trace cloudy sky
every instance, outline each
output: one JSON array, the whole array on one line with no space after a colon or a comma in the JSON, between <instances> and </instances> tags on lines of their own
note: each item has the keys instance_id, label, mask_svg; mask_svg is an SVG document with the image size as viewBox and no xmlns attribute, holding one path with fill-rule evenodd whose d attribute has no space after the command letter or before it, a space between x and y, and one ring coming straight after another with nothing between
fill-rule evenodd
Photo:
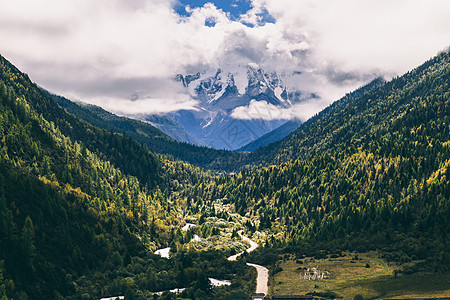
<instances>
[{"instance_id":1,"label":"cloudy sky","mask_svg":"<svg viewBox=\"0 0 450 300\"><path fill-rule=\"evenodd\" d=\"M312 113L379 74L389 77L400 74L422 63L450 45L450 0L244 0L217 1L157 0L15 0L2 2L0 12L0 53L26 73L42 87L70 98L98 104L112 111L122 114L161 112L191 107L196 104L170 78L179 73L186 74L219 67L232 67L236 65L256 64L268 71L301 72L301 78L295 83L302 90L318 94L320 103L304 104L300 110Z\"/></svg>"}]
</instances>

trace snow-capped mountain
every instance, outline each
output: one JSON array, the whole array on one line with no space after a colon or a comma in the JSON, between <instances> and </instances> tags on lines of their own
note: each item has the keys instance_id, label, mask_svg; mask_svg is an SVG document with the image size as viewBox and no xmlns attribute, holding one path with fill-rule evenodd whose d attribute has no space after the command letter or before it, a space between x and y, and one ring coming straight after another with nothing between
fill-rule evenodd
<instances>
[{"instance_id":1,"label":"snow-capped mountain","mask_svg":"<svg viewBox=\"0 0 450 300\"><path fill-rule=\"evenodd\" d=\"M192 136L203 143L213 148L234 150L243 146L284 124L288 120L278 113L283 109L289 108L293 103L312 96L303 94L296 90L289 90L286 86L280 75L275 72L267 73L260 68L252 66L246 66L229 70L219 69L214 72L206 71L188 75L178 74L175 78L185 89L186 93L197 102L196 110L180 110L166 114L178 123Z\"/></svg>"}]
</instances>

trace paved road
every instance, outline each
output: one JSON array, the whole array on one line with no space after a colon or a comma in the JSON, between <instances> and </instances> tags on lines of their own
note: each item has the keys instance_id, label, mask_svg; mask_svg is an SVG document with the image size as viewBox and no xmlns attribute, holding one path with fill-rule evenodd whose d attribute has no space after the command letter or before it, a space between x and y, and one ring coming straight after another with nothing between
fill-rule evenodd
<instances>
[{"instance_id":1,"label":"paved road","mask_svg":"<svg viewBox=\"0 0 450 300\"><path fill-rule=\"evenodd\" d=\"M267 295L268 291L268 277L269 279L268 269L260 265L249 263L246 265L256 268L257 272L257 278L256 293L262 293L266 295ZM249 253L255 250L259 245L255 242L246 237L239 232L240 237L245 241L249 242L251 247L246 250ZM229 261L236 261L238 257L244 253L244 251L240 252L240 253L233 255L229 257L228 258Z\"/></svg>"}]
</instances>

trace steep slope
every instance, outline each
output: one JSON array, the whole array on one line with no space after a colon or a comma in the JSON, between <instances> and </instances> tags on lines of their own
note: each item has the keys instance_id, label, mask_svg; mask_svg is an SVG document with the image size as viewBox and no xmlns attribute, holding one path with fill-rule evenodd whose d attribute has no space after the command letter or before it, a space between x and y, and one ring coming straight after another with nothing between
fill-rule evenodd
<instances>
[{"instance_id":1,"label":"steep slope","mask_svg":"<svg viewBox=\"0 0 450 300\"><path fill-rule=\"evenodd\" d=\"M156 115L147 116L143 123L129 118L117 116L109 112L98 106L79 102L72 101L60 96L49 94L49 96L56 100L58 104L69 112L95 126L109 130L126 133L133 137L142 139L148 136L153 142L157 144L162 141L169 141L173 142L174 139L183 143L198 144L202 143L194 138L188 133L176 122L169 117ZM172 137L172 139L168 138L166 135Z\"/></svg>"},{"instance_id":2,"label":"steep slope","mask_svg":"<svg viewBox=\"0 0 450 300\"><path fill-rule=\"evenodd\" d=\"M83 143L86 147L100 158L113 164L124 173L138 177L143 183L153 187L157 185L158 178L160 167L158 158L142 145L133 141L128 137L94 127L68 113L63 109L51 98L30 81L27 75L22 73L1 56L0 61L2 67L0 77L4 81L5 85L11 89L8 93L13 93L19 98L23 99L29 107L31 111L51 123L65 136L75 141Z\"/></svg>"},{"instance_id":3,"label":"steep slope","mask_svg":"<svg viewBox=\"0 0 450 300\"><path fill-rule=\"evenodd\" d=\"M198 166L213 169L217 169L232 170L234 164L236 165L243 158L242 155L228 151L218 150L193 145L186 143L179 142L168 136L160 130L147 123L123 117L119 117L102 109L99 106L78 104L63 97L51 95L58 103L62 107L79 118L95 126L112 131L125 134L138 142L146 145L150 151L157 153L169 155ZM161 122L161 119L156 116L147 116L154 122ZM228 161L231 163L222 166L220 162Z\"/></svg>"},{"instance_id":4,"label":"steep slope","mask_svg":"<svg viewBox=\"0 0 450 300\"><path fill-rule=\"evenodd\" d=\"M203 142L195 138L184 129L181 125L176 122L171 118L167 116L161 115L150 115L145 117L145 121L164 132L171 137L178 141L193 144L193 145L206 146Z\"/></svg>"},{"instance_id":5,"label":"steep slope","mask_svg":"<svg viewBox=\"0 0 450 300\"><path fill-rule=\"evenodd\" d=\"M438 271L448 270L450 245L448 240L450 212L450 98L450 52L444 52L421 66L348 103L343 109L325 114L318 120L298 130L283 143L288 146L278 153L277 159L287 162L252 172L241 172L226 182L218 181L216 187L208 187L208 191L214 191L212 197L223 197L230 201L242 215L259 215L260 224L249 224L249 228L257 225L259 230L269 230L282 227L285 234L268 242L274 245L304 245L320 249L365 251L379 248L388 258L398 261L408 261L412 259L425 259L420 267Z\"/></svg>"},{"instance_id":6,"label":"steep slope","mask_svg":"<svg viewBox=\"0 0 450 300\"><path fill-rule=\"evenodd\" d=\"M73 126L86 134L97 154L92 151L83 143L65 136L53 122L49 122L33 108L34 104L49 115L53 109L58 110L57 104L44 97L32 83L4 59L0 58L1 151L0 160L0 227L1 235L0 260L4 261L5 275L10 281L8 291L9 297L39 299L57 298L75 293L74 276L96 270L107 264L115 249L124 255L136 255L145 248L135 234L144 232L148 218L165 213L152 198L152 194L144 186L150 187L160 181L157 177L162 168L155 156L136 143L120 136L103 132L95 128L81 124L70 118L64 119L64 111L57 117L67 122L74 121ZM111 150L99 151L108 144L110 148L118 148L119 153L128 150L133 152L123 156L127 159L142 159L142 165L149 169L145 175L131 168L118 169L100 157L109 157L120 165L121 157L115 157L117 153ZM142 185L136 177L126 174L135 173L144 181ZM120 229L110 226L122 224ZM155 242L154 238L149 238L148 243Z\"/></svg>"},{"instance_id":7,"label":"steep slope","mask_svg":"<svg viewBox=\"0 0 450 300\"><path fill-rule=\"evenodd\" d=\"M295 158L300 158L306 149L305 147L300 147L297 143L297 137L301 136L306 139L310 138L309 145L318 145L323 142L321 137L316 137L314 132L311 136L307 136L310 129L313 133L316 128L321 128L323 134L333 134L333 131L328 131L328 128L323 128L322 125L316 125L320 122L328 123L329 121L334 122L333 118L341 111L354 101L362 97L366 94L380 87L385 84L385 80L379 77L375 79L366 85L346 95L342 98L334 102L328 107L303 123L294 131L282 140L256 150L249 159L254 163L270 164L276 162L283 162ZM293 153L290 155L279 153L287 151L288 148Z\"/></svg>"},{"instance_id":8,"label":"steep slope","mask_svg":"<svg viewBox=\"0 0 450 300\"><path fill-rule=\"evenodd\" d=\"M290 120L284 124L255 140L241 148L236 151L243 152L249 152L254 151L260 148L283 139L299 127L303 123L299 120Z\"/></svg>"},{"instance_id":9,"label":"steep slope","mask_svg":"<svg viewBox=\"0 0 450 300\"><path fill-rule=\"evenodd\" d=\"M217 149L235 150L256 139L266 133L275 129L286 122L286 120L274 120L268 121L261 119L253 119L249 120L243 119L235 119L230 116L230 112L220 111L201 111L182 110L170 113L170 116L179 123L189 132L204 142L209 147Z\"/></svg>"},{"instance_id":10,"label":"steep slope","mask_svg":"<svg viewBox=\"0 0 450 300\"><path fill-rule=\"evenodd\" d=\"M244 263L228 264L225 254L213 252L184 253L180 241L189 240L193 233L183 233L176 227L186 206L186 198L180 194L190 192L190 187L201 182L207 184L211 179L210 175L191 165L152 154L146 147L121 134L105 131L80 120L66 112L4 58L0 56L0 298L25 299L97 299L108 296L125 294L127 298L149 299L155 291L186 287L186 295L198 295L204 299L213 298L216 292L209 290L208 277L223 278L247 275ZM171 245L173 258L169 261L153 254L154 249ZM222 294L233 293L239 297L248 292L249 286L238 284L238 289L221 289ZM212 228L199 226L200 234L206 237Z\"/></svg>"},{"instance_id":11,"label":"steep slope","mask_svg":"<svg viewBox=\"0 0 450 300\"><path fill-rule=\"evenodd\" d=\"M308 120L301 126L302 122L296 120L292 120L284 124L278 128L270 132L237 150L240 151L253 151L261 149L257 154L253 155L252 162L259 162L265 159L270 161L270 157L274 157L278 151L286 147L285 144L289 138L284 139L288 135L298 129L298 131L303 130L312 124L323 118L332 114L342 109L352 101L357 99L367 93L385 83L384 79L379 77L362 87L348 94L342 98L336 101L326 108ZM274 144L266 148L262 148L273 143Z\"/></svg>"}]
</instances>

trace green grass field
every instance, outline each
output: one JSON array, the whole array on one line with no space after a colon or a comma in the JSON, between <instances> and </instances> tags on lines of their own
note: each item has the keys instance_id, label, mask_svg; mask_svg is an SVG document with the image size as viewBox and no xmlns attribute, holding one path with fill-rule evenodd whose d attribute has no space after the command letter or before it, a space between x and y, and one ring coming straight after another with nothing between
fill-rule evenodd
<instances>
[{"instance_id":1,"label":"green grass field","mask_svg":"<svg viewBox=\"0 0 450 300\"><path fill-rule=\"evenodd\" d=\"M270 289L273 294L305 294L309 292L330 292L343 299L352 299L355 295L360 294L366 299L376 299L389 298L450 297L450 274L439 275L427 274L398 275L394 278L394 271L398 266L388 264L378 257L376 253L360 253L357 260L354 254L347 254L341 257L316 260L309 258L302 259L302 263L298 263L292 257L280 263L282 271L276 274L272 280ZM303 279L306 268L318 267L320 272L330 272L321 280L313 280Z\"/></svg>"}]
</instances>

